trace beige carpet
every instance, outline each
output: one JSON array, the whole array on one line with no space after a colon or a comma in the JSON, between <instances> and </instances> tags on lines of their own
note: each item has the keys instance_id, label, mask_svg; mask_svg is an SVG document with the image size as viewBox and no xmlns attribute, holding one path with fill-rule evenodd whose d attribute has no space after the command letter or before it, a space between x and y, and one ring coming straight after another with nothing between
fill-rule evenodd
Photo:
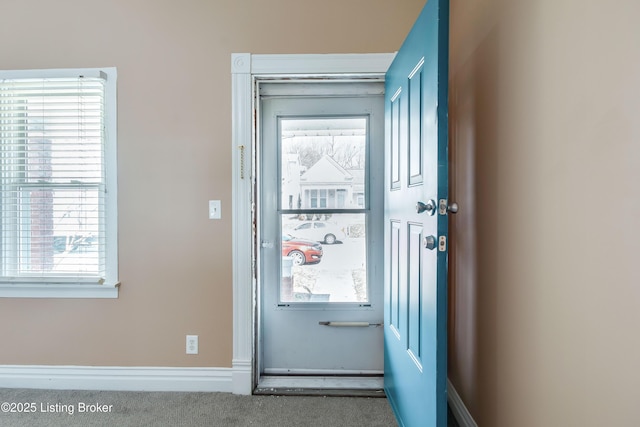
<instances>
[{"instance_id":1,"label":"beige carpet","mask_svg":"<svg viewBox=\"0 0 640 427\"><path fill-rule=\"evenodd\" d=\"M63 426L67 427L106 426L211 426L229 427L238 426L281 427L328 426L351 427L393 427L397 426L387 399L381 398L278 396L240 396L224 393L184 393L38 390L0 388L0 426L7 427Z\"/></svg>"}]
</instances>

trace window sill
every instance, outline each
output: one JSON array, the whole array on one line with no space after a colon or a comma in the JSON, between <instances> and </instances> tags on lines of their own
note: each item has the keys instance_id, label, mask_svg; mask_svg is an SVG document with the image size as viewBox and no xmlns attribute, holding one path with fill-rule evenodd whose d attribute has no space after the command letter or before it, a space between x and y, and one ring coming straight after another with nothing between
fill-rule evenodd
<instances>
[{"instance_id":1,"label":"window sill","mask_svg":"<svg viewBox=\"0 0 640 427\"><path fill-rule=\"evenodd\" d=\"M120 283L116 283L112 285L66 284L48 284L26 283L12 285L8 284L0 284L0 298L97 298L114 299L118 297Z\"/></svg>"}]
</instances>

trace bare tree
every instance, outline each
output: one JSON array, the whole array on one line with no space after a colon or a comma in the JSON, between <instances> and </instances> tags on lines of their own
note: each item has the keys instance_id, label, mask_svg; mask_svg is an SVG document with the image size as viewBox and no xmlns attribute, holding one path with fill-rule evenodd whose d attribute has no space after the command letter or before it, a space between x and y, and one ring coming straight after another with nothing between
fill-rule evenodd
<instances>
[{"instance_id":1,"label":"bare tree","mask_svg":"<svg viewBox=\"0 0 640 427\"><path fill-rule=\"evenodd\" d=\"M359 138L354 140L354 137L334 136L315 136L311 137L303 136L299 136L285 140L283 148L285 152L298 154L299 161L304 170L308 169L320 160L324 155L328 155L341 166L346 169L360 169L364 168L365 153L364 138Z\"/></svg>"}]
</instances>

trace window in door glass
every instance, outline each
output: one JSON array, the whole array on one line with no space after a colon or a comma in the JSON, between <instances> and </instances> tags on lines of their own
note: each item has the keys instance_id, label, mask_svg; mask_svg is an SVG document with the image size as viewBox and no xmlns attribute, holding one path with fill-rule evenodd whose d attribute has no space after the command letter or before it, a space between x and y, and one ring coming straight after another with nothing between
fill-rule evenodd
<instances>
[{"instance_id":1,"label":"window in door glass","mask_svg":"<svg viewBox=\"0 0 640 427\"><path fill-rule=\"evenodd\" d=\"M367 117L347 118L302 118L280 119L280 156L281 160L280 219L282 234L282 252L280 302L367 302L369 298L367 286L367 251L366 226L369 213L366 200ZM291 208L291 200L298 201L296 208Z\"/></svg>"},{"instance_id":2,"label":"window in door glass","mask_svg":"<svg viewBox=\"0 0 640 427\"><path fill-rule=\"evenodd\" d=\"M282 274L280 298L281 302L368 302L366 268L367 263L366 222L366 214L334 214L329 217L323 215L311 220L297 216L281 215L282 239Z\"/></svg>"}]
</instances>

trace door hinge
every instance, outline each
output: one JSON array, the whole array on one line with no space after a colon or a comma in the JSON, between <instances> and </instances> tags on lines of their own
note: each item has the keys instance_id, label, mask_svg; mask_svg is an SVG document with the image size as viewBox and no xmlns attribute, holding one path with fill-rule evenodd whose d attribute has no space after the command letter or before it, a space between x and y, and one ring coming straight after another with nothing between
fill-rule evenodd
<instances>
[{"instance_id":1,"label":"door hinge","mask_svg":"<svg viewBox=\"0 0 640 427\"><path fill-rule=\"evenodd\" d=\"M441 236L439 237L439 241L438 250L441 252L445 252L447 249L447 240L446 236Z\"/></svg>"}]
</instances>

